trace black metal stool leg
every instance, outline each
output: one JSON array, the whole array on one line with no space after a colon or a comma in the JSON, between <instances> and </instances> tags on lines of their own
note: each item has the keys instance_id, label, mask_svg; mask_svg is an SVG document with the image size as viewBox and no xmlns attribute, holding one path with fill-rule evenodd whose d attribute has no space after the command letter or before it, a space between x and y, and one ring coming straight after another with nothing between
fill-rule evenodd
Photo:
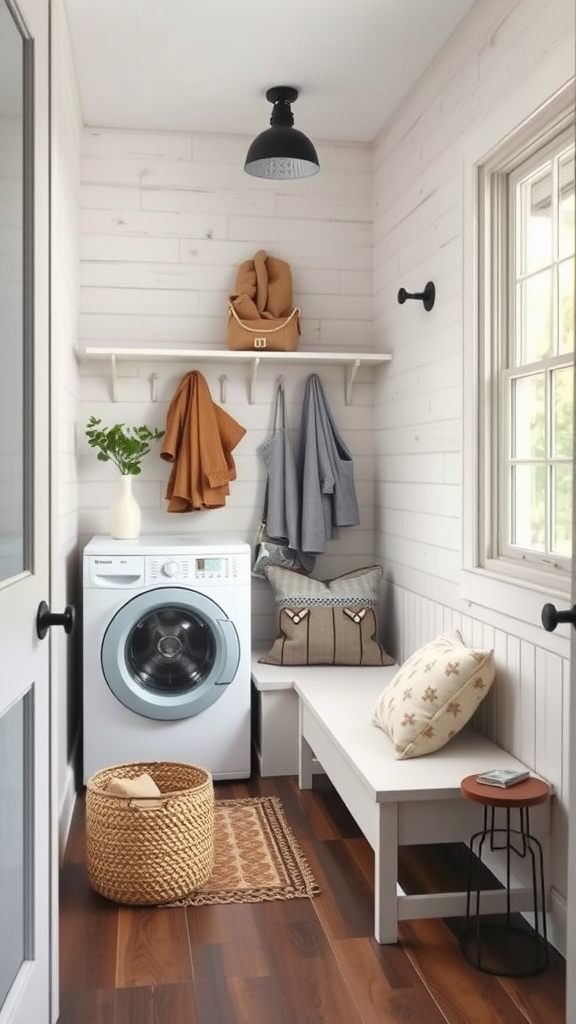
<instances>
[{"instance_id":1,"label":"black metal stool leg","mask_svg":"<svg viewBox=\"0 0 576 1024\"><path fill-rule=\"evenodd\" d=\"M544 969L549 964L546 917L546 899L543 852L540 842L531 835L528 808L516 808L519 812L519 829L512 828L511 808L506 808L504 827L495 827L495 807L484 807L484 828L471 837L469 848L466 901L465 931L460 940L463 953L472 966L486 973L515 977L532 975ZM484 846L488 839L490 851L504 852L506 858L505 881L506 898L505 923L481 926L481 878ZM530 859L534 924L532 933L512 922L511 858L513 853L521 859ZM526 959L526 952L520 948L522 944L533 951L533 956L528 956L529 964L518 968L497 958L493 966L489 966L487 937L498 933L509 940L515 940L521 958ZM471 938L476 948L470 951ZM498 842L501 835L504 842Z\"/></svg>"},{"instance_id":2,"label":"black metal stool leg","mask_svg":"<svg viewBox=\"0 0 576 1024\"><path fill-rule=\"evenodd\" d=\"M475 936L477 959L475 964L468 956L463 943L462 947L464 953L473 965L481 969L481 937L480 924L481 918L480 909L481 887L482 856L484 844L487 838L493 835L493 814L489 823L489 808L485 807L483 829L472 836L469 843L467 887L466 896L465 932L462 938L462 944L465 938L473 932ZM475 879L475 896L474 905L471 911L473 886L472 886L473 874Z\"/></svg>"},{"instance_id":3,"label":"black metal stool leg","mask_svg":"<svg viewBox=\"0 0 576 1024\"><path fill-rule=\"evenodd\" d=\"M530 834L529 809L525 807L521 814L521 825L523 837L531 857L534 912L534 928L536 943L536 949L535 958L536 970L541 970L549 964L549 952L547 936L546 907L546 897L544 875L544 861L542 847L538 839ZM541 918L542 931L540 931L540 920Z\"/></svg>"}]
</instances>

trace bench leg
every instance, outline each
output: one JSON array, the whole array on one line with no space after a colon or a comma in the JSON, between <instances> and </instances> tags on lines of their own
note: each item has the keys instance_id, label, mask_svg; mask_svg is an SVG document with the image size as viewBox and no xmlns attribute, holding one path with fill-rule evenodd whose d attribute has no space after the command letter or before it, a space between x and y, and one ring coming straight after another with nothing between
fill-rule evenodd
<instances>
[{"instance_id":1,"label":"bench leg","mask_svg":"<svg viewBox=\"0 0 576 1024\"><path fill-rule=\"evenodd\" d=\"M377 836L377 845L375 851L375 939L382 944L392 944L398 941L397 890L398 864L398 806L395 802L387 804L377 804L378 823Z\"/></svg>"},{"instance_id":2,"label":"bench leg","mask_svg":"<svg viewBox=\"0 0 576 1024\"><path fill-rule=\"evenodd\" d=\"M303 725L302 721L303 713L303 708L302 701L299 701L299 785L300 789L311 789L313 784L313 753L312 749L303 735Z\"/></svg>"}]
</instances>

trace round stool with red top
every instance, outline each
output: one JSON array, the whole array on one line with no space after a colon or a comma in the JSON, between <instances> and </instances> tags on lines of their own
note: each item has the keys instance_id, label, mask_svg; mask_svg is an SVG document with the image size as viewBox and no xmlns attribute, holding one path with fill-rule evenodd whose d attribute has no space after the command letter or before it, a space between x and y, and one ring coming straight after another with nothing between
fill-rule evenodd
<instances>
[{"instance_id":1,"label":"round stool with red top","mask_svg":"<svg viewBox=\"0 0 576 1024\"><path fill-rule=\"evenodd\" d=\"M546 905L542 844L530 833L529 808L546 801L550 794L550 786L542 780L532 777L506 788L481 784L473 774L461 780L461 792L465 798L484 806L484 827L472 836L470 844L466 913L466 929L460 940L464 956L477 969L496 975L519 977L535 974L547 966L549 958L546 925ZM506 864L506 911L495 923L490 918L482 922L481 905L481 875L485 865L482 858L485 851L504 851ZM514 922L511 904L511 864L514 857L526 860L531 868L533 928Z\"/></svg>"}]
</instances>

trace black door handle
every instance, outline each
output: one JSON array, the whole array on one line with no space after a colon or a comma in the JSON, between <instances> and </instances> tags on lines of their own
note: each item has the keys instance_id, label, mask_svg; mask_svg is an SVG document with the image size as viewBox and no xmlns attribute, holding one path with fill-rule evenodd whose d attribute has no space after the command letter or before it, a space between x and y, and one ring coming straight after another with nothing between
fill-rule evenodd
<instances>
[{"instance_id":1,"label":"black door handle","mask_svg":"<svg viewBox=\"0 0 576 1024\"><path fill-rule=\"evenodd\" d=\"M571 623L576 629L576 604L570 610L559 612L553 604L548 603L543 606L541 616L543 626L546 631L554 631L556 627L559 623Z\"/></svg>"},{"instance_id":2,"label":"black door handle","mask_svg":"<svg viewBox=\"0 0 576 1024\"><path fill-rule=\"evenodd\" d=\"M62 614L51 613L49 607L43 600L38 607L36 622L36 627L37 635L40 640L44 639L50 627L59 625L63 626L66 634L71 634L75 624L75 611L73 606L67 606Z\"/></svg>"}]
</instances>

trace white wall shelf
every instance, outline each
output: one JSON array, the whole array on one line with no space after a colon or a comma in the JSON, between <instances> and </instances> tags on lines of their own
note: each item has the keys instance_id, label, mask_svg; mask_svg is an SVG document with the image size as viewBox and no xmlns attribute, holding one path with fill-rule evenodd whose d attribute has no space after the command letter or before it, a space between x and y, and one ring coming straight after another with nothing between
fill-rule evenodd
<instances>
[{"instance_id":1,"label":"white wall shelf","mask_svg":"<svg viewBox=\"0 0 576 1024\"><path fill-rule=\"evenodd\" d=\"M91 360L107 360L110 364L112 401L117 401L117 362L121 360L160 361L177 361L195 363L243 364L250 370L249 389L249 403L255 404L258 373L262 363L272 363L279 366L298 364L329 365L343 365L345 372L345 400L347 405L352 404L352 390L359 369L364 366L378 366L390 361L391 355L383 353L334 352L322 351L270 352L259 354L249 351L214 350L210 349L198 350L187 348L153 348L87 347L84 351L84 358ZM221 403L226 401L226 375L220 377L221 393ZM152 389L152 400L155 400L156 380L153 374Z\"/></svg>"}]
</instances>

